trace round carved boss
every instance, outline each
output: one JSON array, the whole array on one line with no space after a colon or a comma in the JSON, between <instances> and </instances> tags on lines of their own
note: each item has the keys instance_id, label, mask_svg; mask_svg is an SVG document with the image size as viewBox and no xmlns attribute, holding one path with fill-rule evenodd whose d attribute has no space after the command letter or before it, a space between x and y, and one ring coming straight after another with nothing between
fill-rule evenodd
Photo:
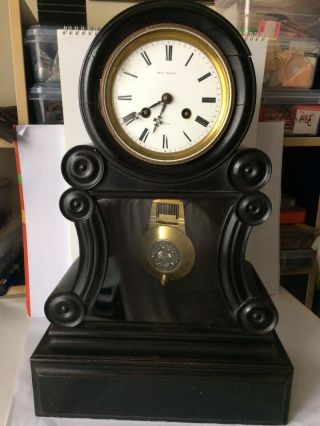
<instances>
[{"instance_id":1,"label":"round carved boss","mask_svg":"<svg viewBox=\"0 0 320 426\"><path fill-rule=\"evenodd\" d=\"M228 174L230 182L235 189L246 192L256 191L265 185L268 181L271 175L272 167L269 157L263 152L260 150L251 148L249 149L241 150L234 155L228 167Z\"/></svg>"},{"instance_id":2,"label":"round carved boss","mask_svg":"<svg viewBox=\"0 0 320 426\"><path fill-rule=\"evenodd\" d=\"M266 301L256 300L252 300L243 305L239 310L237 315L240 323L245 330L258 334L265 334L273 330L276 326L278 322L278 313L272 305Z\"/></svg>"},{"instance_id":3,"label":"round carved boss","mask_svg":"<svg viewBox=\"0 0 320 426\"><path fill-rule=\"evenodd\" d=\"M76 146L71 149L64 155L61 166L62 173L64 178L71 186L83 189L90 189L97 185L103 177L104 169L104 162L102 156L93 147L87 146Z\"/></svg>"}]
</instances>

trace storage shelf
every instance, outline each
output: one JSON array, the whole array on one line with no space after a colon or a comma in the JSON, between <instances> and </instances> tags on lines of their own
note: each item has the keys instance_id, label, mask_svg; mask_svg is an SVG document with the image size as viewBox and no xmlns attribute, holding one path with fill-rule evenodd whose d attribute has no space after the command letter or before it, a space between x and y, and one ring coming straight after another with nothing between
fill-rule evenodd
<instances>
[{"instance_id":1,"label":"storage shelf","mask_svg":"<svg viewBox=\"0 0 320 426\"><path fill-rule=\"evenodd\" d=\"M320 147L320 137L309 137L303 136L301 137L295 136L293 137L285 137L284 140L284 147Z\"/></svg>"},{"instance_id":2,"label":"storage shelf","mask_svg":"<svg viewBox=\"0 0 320 426\"><path fill-rule=\"evenodd\" d=\"M281 272L280 275L283 276L289 276L306 275L315 275L317 274L317 270L315 268L314 270L306 269L304 270L302 269L298 270L292 271Z\"/></svg>"},{"instance_id":3,"label":"storage shelf","mask_svg":"<svg viewBox=\"0 0 320 426\"><path fill-rule=\"evenodd\" d=\"M14 145L13 144L8 142L3 139L0 138L0 148L14 148Z\"/></svg>"},{"instance_id":4,"label":"storage shelf","mask_svg":"<svg viewBox=\"0 0 320 426\"><path fill-rule=\"evenodd\" d=\"M20 295L18 296L24 295L26 294L26 290L25 285L14 285L16 286L11 286L6 296L15 296Z\"/></svg>"},{"instance_id":5,"label":"storage shelf","mask_svg":"<svg viewBox=\"0 0 320 426\"><path fill-rule=\"evenodd\" d=\"M272 89L264 88L262 92L262 103L266 104L277 105L299 105L303 104L308 105L320 105L320 89L304 89L286 88Z\"/></svg>"},{"instance_id":6,"label":"storage shelf","mask_svg":"<svg viewBox=\"0 0 320 426\"><path fill-rule=\"evenodd\" d=\"M11 34L11 42L13 47L12 51L13 67L14 78L16 98L18 121L19 124L29 124L27 91L24 55L23 36L27 28L37 23L25 0L8 0L10 30Z\"/></svg>"}]
</instances>

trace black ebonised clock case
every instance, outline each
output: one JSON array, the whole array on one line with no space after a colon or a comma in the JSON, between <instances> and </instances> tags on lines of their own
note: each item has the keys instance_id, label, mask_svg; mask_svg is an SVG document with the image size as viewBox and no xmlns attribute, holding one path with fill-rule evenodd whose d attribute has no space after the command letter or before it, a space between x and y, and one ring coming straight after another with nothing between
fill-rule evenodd
<instances>
[{"instance_id":1,"label":"black ebonised clock case","mask_svg":"<svg viewBox=\"0 0 320 426\"><path fill-rule=\"evenodd\" d=\"M74 179L73 187L62 196L61 209L76 224L80 246L80 259L74 263L46 303L46 313L51 322L57 324L51 326L31 358L36 414L43 416L60 416L131 419L266 424L285 424L287 419L293 368L275 332L264 333L273 328L277 321L277 313L271 300L251 265L244 260L246 242L252 227L266 219L270 210L269 200L258 191L270 173L268 158L256 149L237 151L230 160L191 186L182 184L172 192L150 189L141 192L133 177L125 175L121 191L113 191L115 181L122 173L106 163L94 148L79 146L67 154L63 162L63 171L67 180ZM161 322L125 321L124 297L134 297L123 288L119 293L106 278L108 250L108 221L100 200L148 200L154 198L186 197L197 204L197 200L214 200L217 210L228 211L224 221L218 220L219 238L215 240L218 256L212 269L218 268L218 280L212 284L218 297L212 304L212 316L207 324L182 324L177 321ZM73 159L79 154L94 170L89 180L94 181L99 174L101 181L89 190L82 189L83 180L76 176ZM248 161L254 165L256 172L254 180L241 173ZM80 212L72 208L74 197L81 199L84 207ZM257 204L259 209L248 216L247 203ZM141 302L151 305L159 302L148 294ZM263 311L263 320L254 321L255 310ZM140 288L136 277L131 282L133 288ZM189 310L188 298L182 308ZM153 286L153 277L145 278Z\"/></svg>"},{"instance_id":2,"label":"black ebonised clock case","mask_svg":"<svg viewBox=\"0 0 320 426\"><path fill-rule=\"evenodd\" d=\"M186 327L152 327L133 325L88 322L72 330L56 326L51 326L31 359L36 414L40 416L65 417L83 417L140 420L154 420L256 424L285 424L287 419L292 376L292 366L275 333L262 336L247 335L243 333L215 332L208 329L201 331Z\"/></svg>"},{"instance_id":3,"label":"black ebonised clock case","mask_svg":"<svg viewBox=\"0 0 320 426\"><path fill-rule=\"evenodd\" d=\"M60 208L65 217L75 223L79 239L80 255L47 300L44 311L52 323L31 358L31 365L36 414L40 416L263 424L284 424L287 420L293 368L274 330L278 318L277 311L253 267L245 259L245 248L251 229L267 220L271 210L270 201L260 190L270 178L271 166L268 156L255 149L237 150L251 121L255 103L255 78L249 51L241 37L229 23L212 11L194 2L162 0L142 3L118 16L100 32L85 60L80 85L80 103L85 124L96 147L80 146L68 151L62 162L62 174L71 187L61 197ZM97 102L98 79L102 68L101 57L132 30L160 21L188 24L216 39L230 62L237 89L236 101L232 118L221 140L205 155L190 163L171 168L151 165L129 156L111 140L102 121ZM195 262L195 269L184 283L174 283L166 289L139 267L133 248L145 228L151 199L184 199L187 219L186 227L199 252L205 247L208 251ZM158 303L169 307L159 315ZM202 291L195 298L193 290L198 288ZM184 295L183 284L189 287ZM124 215L131 209L131 216Z\"/></svg>"}]
</instances>

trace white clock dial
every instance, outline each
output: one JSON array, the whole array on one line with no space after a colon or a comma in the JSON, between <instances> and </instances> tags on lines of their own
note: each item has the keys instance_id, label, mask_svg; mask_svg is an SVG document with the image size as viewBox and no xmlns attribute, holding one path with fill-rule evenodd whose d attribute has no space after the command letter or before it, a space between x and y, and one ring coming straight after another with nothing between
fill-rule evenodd
<instances>
[{"instance_id":1,"label":"white clock dial","mask_svg":"<svg viewBox=\"0 0 320 426\"><path fill-rule=\"evenodd\" d=\"M189 44L175 40L159 40L142 46L131 54L123 63L116 75L113 93L113 102L117 117L124 131L138 144L153 151L164 152L175 152L185 150L196 144L207 135L217 120L221 105L221 82L214 66L205 54L198 49ZM172 101L165 105L164 111L159 118L164 102L160 102L166 93L172 95ZM141 112L145 108L149 110L144 118ZM149 107L159 102L157 106Z\"/></svg>"},{"instance_id":2,"label":"white clock dial","mask_svg":"<svg viewBox=\"0 0 320 426\"><path fill-rule=\"evenodd\" d=\"M102 80L103 93L106 107L102 109L107 124L113 132L117 140L123 147L146 161L171 164L187 161L199 155L216 142L227 121L232 101L232 86L227 66L216 48L200 38L197 34L179 28L169 30L158 26L153 30L148 30L124 44L109 62Z\"/></svg>"}]
</instances>

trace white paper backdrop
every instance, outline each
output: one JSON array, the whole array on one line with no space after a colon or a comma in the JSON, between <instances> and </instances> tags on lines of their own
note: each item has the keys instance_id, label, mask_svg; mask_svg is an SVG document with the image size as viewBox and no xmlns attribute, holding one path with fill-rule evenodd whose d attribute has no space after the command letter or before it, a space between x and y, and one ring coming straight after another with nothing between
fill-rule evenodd
<instances>
[{"instance_id":1,"label":"white paper backdrop","mask_svg":"<svg viewBox=\"0 0 320 426\"><path fill-rule=\"evenodd\" d=\"M48 296L58 283L71 264L70 235L69 231L70 227L69 223L62 215L59 208L59 201L60 197L67 187L60 170L61 160L65 151L63 126L57 125L33 125L29 126L17 126L19 156L21 169L23 193L25 212L27 243L31 317L44 317L43 307Z\"/></svg>"}]
</instances>

